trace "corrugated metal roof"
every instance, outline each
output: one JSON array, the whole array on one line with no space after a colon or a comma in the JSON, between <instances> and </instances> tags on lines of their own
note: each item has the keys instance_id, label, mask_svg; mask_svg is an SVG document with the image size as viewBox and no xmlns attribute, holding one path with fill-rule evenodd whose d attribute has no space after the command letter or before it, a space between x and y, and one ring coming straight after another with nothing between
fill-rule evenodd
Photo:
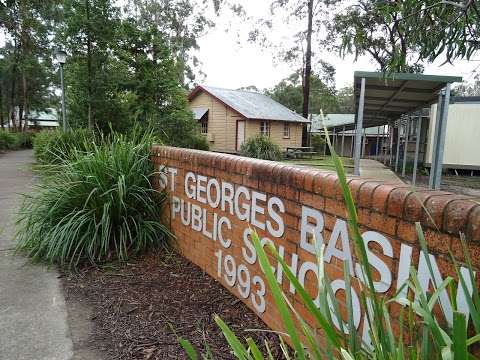
<instances>
[{"instance_id":1,"label":"corrugated metal roof","mask_svg":"<svg viewBox=\"0 0 480 360\"><path fill-rule=\"evenodd\" d=\"M193 107L195 108L191 108L191 110L194 114L194 119L196 120L200 120L205 114L209 109L205 107Z\"/></svg>"},{"instance_id":2,"label":"corrugated metal roof","mask_svg":"<svg viewBox=\"0 0 480 360\"><path fill-rule=\"evenodd\" d=\"M247 118L250 119L275 120L297 122L308 122L310 121L265 95L259 93L246 91L226 89L202 85L200 87Z\"/></svg>"},{"instance_id":3,"label":"corrugated metal roof","mask_svg":"<svg viewBox=\"0 0 480 360\"><path fill-rule=\"evenodd\" d=\"M325 122L327 129L352 124L355 122L355 114L326 114L325 117ZM312 123L311 128L311 132L319 132L323 130L323 125L322 120L320 114L311 114Z\"/></svg>"}]
</instances>

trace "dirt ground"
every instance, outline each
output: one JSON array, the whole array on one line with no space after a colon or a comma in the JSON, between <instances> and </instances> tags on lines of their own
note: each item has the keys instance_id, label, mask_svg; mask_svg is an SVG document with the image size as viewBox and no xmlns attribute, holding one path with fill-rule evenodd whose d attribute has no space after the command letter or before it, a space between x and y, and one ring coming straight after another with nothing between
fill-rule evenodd
<instances>
[{"instance_id":1,"label":"dirt ground","mask_svg":"<svg viewBox=\"0 0 480 360\"><path fill-rule=\"evenodd\" d=\"M480 176L458 176L449 174L442 176L441 190L475 197L480 197ZM424 175L417 175L417 186L428 187L429 177ZM406 183L410 183L411 175L403 179Z\"/></svg>"},{"instance_id":2,"label":"dirt ground","mask_svg":"<svg viewBox=\"0 0 480 360\"><path fill-rule=\"evenodd\" d=\"M115 267L93 268L84 269L77 274L64 274L63 282L69 313L75 313L80 308L83 314L90 318L92 325L86 337L76 341L74 335L74 347L81 348L83 354L96 353L96 358L109 359L182 359L187 358L178 341L177 336L188 339L201 354L211 354L216 359L234 359L221 332L213 319L213 314L218 314L232 329L241 338L252 336L259 345L268 340L275 358L280 358L280 349L277 335L270 332L257 331L249 332L244 329L267 329L266 325L247 307L218 283L199 268L172 251L158 251L157 253L141 257L120 268ZM79 323L78 314L68 320ZM85 355L76 359L89 358ZM79 328L86 328L80 323Z\"/></svg>"}]
</instances>

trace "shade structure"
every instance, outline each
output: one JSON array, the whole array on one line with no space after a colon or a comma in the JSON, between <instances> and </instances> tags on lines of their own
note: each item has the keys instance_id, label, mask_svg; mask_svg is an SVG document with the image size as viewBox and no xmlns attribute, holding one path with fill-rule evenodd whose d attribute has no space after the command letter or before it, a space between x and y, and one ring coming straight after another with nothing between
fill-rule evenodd
<instances>
[{"instance_id":1,"label":"shade structure","mask_svg":"<svg viewBox=\"0 0 480 360\"><path fill-rule=\"evenodd\" d=\"M432 75L405 73L394 73L386 74L378 72L372 72L356 71L354 75L354 93L356 114L355 121L349 128L356 128L356 141L354 155L354 173L360 176L360 156L361 132L363 128L386 125L406 115L410 115L436 102L441 103L441 110L438 114L434 140L434 161L432 161L430 187L439 189L442 168L443 154L443 146L445 139L445 131L450 99L450 84L462 81L462 77L454 76Z\"/></svg>"}]
</instances>

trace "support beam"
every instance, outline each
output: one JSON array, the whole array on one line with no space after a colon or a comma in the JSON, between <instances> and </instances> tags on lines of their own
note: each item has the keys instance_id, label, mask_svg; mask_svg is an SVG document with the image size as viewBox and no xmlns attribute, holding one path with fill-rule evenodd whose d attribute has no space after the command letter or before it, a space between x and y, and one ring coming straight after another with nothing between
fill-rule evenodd
<instances>
[{"instance_id":1,"label":"support beam","mask_svg":"<svg viewBox=\"0 0 480 360\"><path fill-rule=\"evenodd\" d=\"M345 132L345 126L343 126L342 132L341 149L341 155L343 158L344 154L344 148Z\"/></svg>"},{"instance_id":2,"label":"support beam","mask_svg":"<svg viewBox=\"0 0 480 360\"><path fill-rule=\"evenodd\" d=\"M392 167L393 163L393 147L394 129L394 122L392 121L390 122L389 123L389 166Z\"/></svg>"},{"instance_id":3,"label":"support beam","mask_svg":"<svg viewBox=\"0 0 480 360\"><path fill-rule=\"evenodd\" d=\"M416 179L418 163L419 152L422 124L423 117L422 119L421 113L417 119L416 138L415 153L413 170L412 179L412 185L416 185Z\"/></svg>"},{"instance_id":4,"label":"support beam","mask_svg":"<svg viewBox=\"0 0 480 360\"><path fill-rule=\"evenodd\" d=\"M377 131L376 146L376 150L375 154L378 161L379 158L379 145L380 131L380 127L377 127Z\"/></svg>"},{"instance_id":5,"label":"support beam","mask_svg":"<svg viewBox=\"0 0 480 360\"><path fill-rule=\"evenodd\" d=\"M398 170L399 155L400 149L401 133L402 121L403 120L399 119L399 124L397 128L397 141L396 152L395 157L396 155L395 164L395 172L399 171Z\"/></svg>"},{"instance_id":6,"label":"support beam","mask_svg":"<svg viewBox=\"0 0 480 360\"><path fill-rule=\"evenodd\" d=\"M361 139L362 135L361 133L363 126L364 105L365 101L365 87L366 79L362 77L361 82L360 96L359 103L357 117L355 139L354 166L354 175L360 175L360 166L361 144Z\"/></svg>"},{"instance_id":7,"label":"support beam","mask_svg":"<svg viewBox=\"0 0 480 360\"><path fill-rule=\"evenodd\" d=\"M451 84L447 84L445 90L445 94L443 98L443 102L442 106L441 117L440 116L441 121L439 125L439 137L437 141L437 153L435 166L434 170L433 189L438 190L441 188L441 181L443 166L443 159L445 142L447 122L448 118L448 114L450 99L450 94Z\"/></svg>"},{"instance_id":8,"label":"support beam","mask_svg":"<svg viewBox=\"0 0 480 360\"><path fill-rule=\"evenodd\" d=\"M429 182L429 188L434 189L435 167L438 149L438 143L440 128L441 116L443 104L443 94L441 90L438 96L438 100L436 108L436 118L434 132L432 142L432 154L430 171Z\"/></svg>"},{"instance_id":9,"label":"support beam","mask_svg":"<svg viewBox=\"0 0 480 360\"><path fill-rule=\"evenodd\" d=\"M366 130L364 127L363 131L363 135L362 150L361 157L363 158L365 157L366 147L366 139L367 141L366 134Z\"/></svg>"},{"instance_id":10,"label":"support beam","mask_svg":"<svg viewBox=\"0 0 480 360\"><path fill-rule=\"evenodd\" d=\"M406 121L405 130L404 150L403 155L402 174L403 178L405 176L406 172L406 167L408 152L408 142L409 138L410 122L411 120L409 116Z\"/></svg>"}]
</instances>

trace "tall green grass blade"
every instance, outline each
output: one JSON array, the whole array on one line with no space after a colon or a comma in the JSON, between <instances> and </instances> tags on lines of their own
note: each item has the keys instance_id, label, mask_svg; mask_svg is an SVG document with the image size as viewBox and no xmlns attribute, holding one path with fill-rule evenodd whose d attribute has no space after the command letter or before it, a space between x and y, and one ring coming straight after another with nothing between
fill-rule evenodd
<instances>
[{"instance_id":1,"label":"tall green grass blade","mask_svg":"<svg viewBox=\"0 0 480 360\"><path fill-rule=\"evenodd\" d=\"M188 340L181 338L180 337L179 342L180 344L186 353L190 360L196 360L198 359L198 355L197 353L190 342Z\"/></svg>"},{"instance_id":2,"label":"tall green grass blade","mask_svg":"<svg viewBox=\"0 0 480 360\"><path fill-rule=\"evenodd\" d=\"M257 253L261 268L264 273L270 288L282 320L285 326L286 330L290 337L293 347L296 352L299 359L305 359L305 352L297 333L294 323L287 306L283 298L282 292L277 282L271 266L268 260L265 252L256 233L254 232L252 237L253 243Z\"/></svg>"},{"instance_id":3,"label":"tall green grass blade","mask_svg":"<svg viewBox=\"0 0 480 360\"><path fill-rule=\"evenodd\" d=\"M252 358L247 350L242 344L237 337L218 315L214 315L214 319L217 324L221 329L227 341L233 350L236 357L241 360L251 360Z\"/></svg>"},{"instance_id":4,"label":"tall green grass blade","mask_svg":"<svg viewBox=\"0 0 480 360\"><path fill-rule=\"evenodd\" d=\"M467 358L467 322L464 314L454 310L453 317L453 346L452 348L454 356L454 360L462 360Z\"/></svg>"}]
</instances>

